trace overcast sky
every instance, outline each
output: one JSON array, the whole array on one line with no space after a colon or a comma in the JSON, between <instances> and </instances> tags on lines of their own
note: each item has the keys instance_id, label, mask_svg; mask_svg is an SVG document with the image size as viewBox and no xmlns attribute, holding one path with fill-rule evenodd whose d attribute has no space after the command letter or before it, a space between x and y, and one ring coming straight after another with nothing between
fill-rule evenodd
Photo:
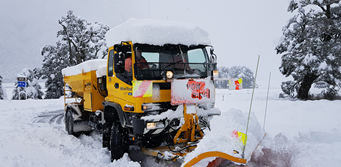
<instances>
[{"instance_id":1,"label":"overcast sky","mask_svg":"<svg viewBox=\"0 0 341 167\"><path fill-rule=\"evenodd\" d=\"M257 82L262 86L267 86L268 78L270 71L272 72L272 86L279 86L281 82L291 78L284 78L278 70L280 63L280 55L276 55L275 49L282 35L282 28L293 14L287 12L287 7L290 0L251 0L237 1L215 0L210 1L196 0L126 0L122 1L114 0L28 0L0 0L0 54L1 58L0 65L0 73L5 79L18 73L24 68L30 68L41 67L42 57L39 50L46 45L54 45L57 40L56 33L62 28L58 23L58 19L66 16L68 10L72 10L76 16L84 17L88 22L101 22L110 26L111 28L130 18L145 18L169 20L191 23L197 25L208 32L213 46L218 57L218 66L246 66L255 72L258 54L261 56Z\"/></svg>"}]
</instances>

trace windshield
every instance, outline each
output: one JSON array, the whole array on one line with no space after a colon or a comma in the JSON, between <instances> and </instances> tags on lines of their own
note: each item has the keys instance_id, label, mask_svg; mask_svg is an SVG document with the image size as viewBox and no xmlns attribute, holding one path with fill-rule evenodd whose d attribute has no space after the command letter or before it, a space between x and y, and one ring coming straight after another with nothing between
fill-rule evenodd
<instances>
[{"instance_id":1,"label":"windshield","mask_svg":"<svg viewBox=\"0 0 341 167\"><path fill-rule=\"evenodd\" d=\"M173 45L155 46L149 45L135 44L136 57L135 70L135 75L136 79L164 79L166 71L172 71L174 75L174 78L204 78L208 76L208 71L209 63L208 56L206 51L205 46L192 46L190 47L182 45ZM138 56L142 55L142 57Z\"/></svg>"}]
</instances>

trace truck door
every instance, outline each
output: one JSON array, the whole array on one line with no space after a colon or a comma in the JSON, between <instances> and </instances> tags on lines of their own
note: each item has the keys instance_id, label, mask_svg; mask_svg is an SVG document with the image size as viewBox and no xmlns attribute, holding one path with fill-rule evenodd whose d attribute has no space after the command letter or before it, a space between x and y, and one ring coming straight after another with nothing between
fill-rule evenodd
<instances>
[{"instance_id":1,"label":"truck door","mask_svg":"<svg viewBox=\"0 0 341 167\"><path fill-rule=\"evenodd\" d=\"M130 56L131 58L131 51L125 51L123 52L118 49L113 49L109 51L108 70L108 87L107 85L108 93L108 98L112 101L121 104L122 109L126 105L133 105L134 101L132 93L132 74L131 70L130 72L125 70L125 62Z\"/></svg>"}]
</instances>

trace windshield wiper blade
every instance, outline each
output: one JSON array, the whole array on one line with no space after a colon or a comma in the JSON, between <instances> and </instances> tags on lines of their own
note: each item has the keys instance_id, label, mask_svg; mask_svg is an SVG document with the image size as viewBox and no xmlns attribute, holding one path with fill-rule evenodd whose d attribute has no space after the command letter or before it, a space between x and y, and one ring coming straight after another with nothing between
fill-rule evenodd
<instances>
[{"instance_id":1,"label":"windshield wiper blade","mask_svg":"<svg viewBox=\"0 0 341 167\"><path fill-rule=\"evenodd\" d=\"M183 60L180 60L176 62L167 63L168 65L164 67L164 69L168 67L177 63L179 63Z\"/></svg>"}]
</instances>

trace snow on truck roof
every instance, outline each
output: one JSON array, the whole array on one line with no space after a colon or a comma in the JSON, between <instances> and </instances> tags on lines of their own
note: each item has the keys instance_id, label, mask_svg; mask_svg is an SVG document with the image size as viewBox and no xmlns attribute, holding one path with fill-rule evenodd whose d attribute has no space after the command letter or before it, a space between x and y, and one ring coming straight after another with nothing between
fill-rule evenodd
<instances>
[{"instance_id":1,"label":"snow on truck roof","mask_svg":"<svg viewBox=\"0 0 341 167\"><path fill-rule=\"evenodd\" d=\"M161 46L165 44L182 44L187 46L200 44L204 45L208 45L211 43L207 32L196 26L192 24L165 20L139 19L129 19L129 20L111 29L106 33L106 37L107 45L112 46L115 44L121 43L123 41L131 41L134 43L148 44L157 45Z\"/></svg>"},{"instance_id":2,"label":"snow on truck roof","mask_svg":"<svg viewBox=\"0 0 341 167\"><path fill-rule=\"evenodd\" d=\"M112 46L115 44L121 43L123 41L131 41L134 43L148 44L157 45L161 46L165 44L181 44L190 46L191 45L209 45L210 41L207 32L196 26L192 24L176 22L172 21L156 20L146 19L129 19L129 20L119 25L108 31L106 35L106 39L108 46ZM62 74L66 76L77 75L83 72L89 72L95 70L97 71L97 75L98 77L106 74L106 60L100 59L96 59L94 60L90 60L71 67L68 67L62 70Z\"/></svg>"},{"instance_id":3,"label":"snow on truck roof","mask_svg":"<svg viewBox=\"0 0 341 167\"><path fill-rule=\"evenodd\" d=\"M66 76L69 76L81 74L83 71L84 73L96 70L97 73L97 71L101 72L100 74L96 73L98 77L102 75L103 75L103 68L105 68L106 70L107 60L105 59L95 59L93 60L89 60L74 66L70 67L69 67L62 69L62 74ZM105 69L104 71L106 72Z\"/></svg>"}]
</instances>

